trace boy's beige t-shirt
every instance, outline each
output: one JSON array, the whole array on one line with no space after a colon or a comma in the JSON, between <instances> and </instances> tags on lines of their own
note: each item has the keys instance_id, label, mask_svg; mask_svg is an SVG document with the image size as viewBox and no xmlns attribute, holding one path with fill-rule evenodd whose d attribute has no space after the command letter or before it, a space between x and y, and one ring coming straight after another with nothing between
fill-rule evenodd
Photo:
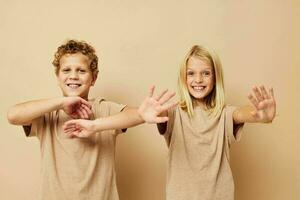
<instances>
[{"instance_id":1,"label":"boy's beige t-shirt","mask_svg":"<svg viewBox=\"0 0 300 200\"><path fill-rule=\"evenodd\" d=\"M241 134L240 130L243 125L234 128L232 114L236 107L226 106L219 117L209 118L208 113L199 108L194 109L195 113L194 118L190 119L187 113L178 107L176 109L169 111L169 121L167 125L167 129L164 135L169 148L168 161L168 172L166 198L168 200L234 200L234 183L229 160L229 147L232 142L240 140Z\"/></svg>"},{"instance_id":2,"label":"boy's beige t-shirt","mask_svg":"<svg viewBox=\"0 0 300 200\"><path fill-rule=\"evenodd\" d=\"M38 199L43 200L119 200L116 186L115 163L115 149L116 137L122 130L109 130L98 133L88 138L71 138L64 133L62 129L62 125L71 118L65 114L63 110L59 110L48 113L34 121L31 126L31 130L29 136L37 136L40 142L41 158L41 177L40 190ZM98 98L93 102L92 109L95 118L107 117L122 111L125 106Z\"/></svg>"}]
</instances>

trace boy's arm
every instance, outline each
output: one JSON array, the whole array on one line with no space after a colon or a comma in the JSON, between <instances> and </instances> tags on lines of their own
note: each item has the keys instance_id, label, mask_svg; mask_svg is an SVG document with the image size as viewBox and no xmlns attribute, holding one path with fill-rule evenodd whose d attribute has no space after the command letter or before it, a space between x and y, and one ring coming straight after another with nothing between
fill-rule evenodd
<instances>
[{"instance_id":1,"label":"boy's arm","mask_svg":"<svg viewBox=\"0 0 300 200\"><path fill-rule=\"evenodd\" d=\"M106 130L119 130L129 128L140 124L144 122L144 121L140 116L138 113L138 109L136 108L129 107L125 107L123 111L117 114L111 116L100 118L93 120L84 120L80 119L76 120L71 120L65 123L63 127L65 133L69 134L70 136L83 137L88 137L98 132L100 132Z\"/></svg>"},{"instance_id":2,"label":"boy's arm","mask_svg":"<svg viewBox=\"0 0 300 200\"><path fill-rule=\"evenodd\" d=\"M271 87L267 93L267 91L263 85L259 88L255 86L252 90L253 94L248 95L249 100L251 101L252 105L246 106L241 107L236 109L233 113L233 121L235 125L244 123L248 122L253 123L259 122L260 123L271 123L275 116L276 112L276 102L274 97L274 93L272 88Z\"/></svg>"},{"instance_id":3,"label":"boy's arm","mask_svg":"<svg viewBox=\"0 0 300 200\"><path fill-rule=\"evenodd\" d=\"M69 115L74 118L88 118L91 113L91 107L87 101L79 97L63 97L59 98L56 98L37 100L27 102L16 105L10 108L7 114L7 118L10 123L16 125L30 125L33 120L45 114L55 110L62 109Z\"/></svg>"},{"instance_id":4,"label":"boy's arm","mask_svg":"<svg viewBox=\"0 0 300 200\"><path fill-rule=\"evenodd\" d=\"M145 122L150 123L160 123L165 122L169 119L166 117L161 117L160 114L165 111L177 105L177 103L164 104L167 102L176 94L165 91L160 95L156 97L153 97L154 87L151 87L150 91L150 95L143 101L139 108L130 108L126 107L123 111L115 115L94 120L70 120L64 124L64 132L72 136L83 137L88 137L96 132L100 132L104 130L123 129L135 126Z\"/></svg>"}]
</instances>

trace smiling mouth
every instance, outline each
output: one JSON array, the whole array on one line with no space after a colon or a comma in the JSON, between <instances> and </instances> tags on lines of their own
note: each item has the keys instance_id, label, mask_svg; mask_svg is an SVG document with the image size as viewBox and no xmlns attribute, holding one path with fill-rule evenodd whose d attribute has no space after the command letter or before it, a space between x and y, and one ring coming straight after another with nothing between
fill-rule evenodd
<instances>
[{"instance_id":1,"label":"smiling mouth","mask_svg":"<svg viewBox=\"0 0 300 200\"><path fill-rule=\"evenodd\" d=\"M82 85L80 84L71 83L69 84L65 84L72 89L76 89Z\"/></svg>"},{"instance_id":2,"label":"smiling mouth","mask_svg":"<svg viewBox=\"0 0 300 200\"><path fill-rule=\"evenodd\" d=\"M206 86L192 86L193 90L197 92L201 92L205 90Z\"/></svg>"}]
</instances>

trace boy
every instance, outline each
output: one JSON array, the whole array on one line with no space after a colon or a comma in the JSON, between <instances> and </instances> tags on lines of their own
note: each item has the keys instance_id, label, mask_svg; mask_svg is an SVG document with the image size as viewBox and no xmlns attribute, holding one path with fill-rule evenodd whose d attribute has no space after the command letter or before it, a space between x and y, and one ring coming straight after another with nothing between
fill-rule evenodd
<instances>
[{"instance_id":1,"label":"boy","mask_svg":"<svg viewBox=\"0 0 300 200\"><path fill-rule=\"evenodd\" d=\"M176 104L164 104L175 94L165 91L159 96L153 98L154 86L150 91L150 96L145 99L141 105L138 113L137 109L104 100L100 98L93 100L88 99L90 87L94 85L97 78L98 70L98 60L93 47L84 42L73 40L69 40L68 42L60 46L55 54L53 63L60 89L61 89L64 97L31 101L15 105L9 111L7 116L10 123L16 125L22 125L27 136L35 136L40 140L41 156L41 174L42 176L40 188L39 199L48 200L84 199L115 200L119 199L116 186L114 161L115 157L115 146L116 136L127 128L143 123L144 121L156 123L162 122L169 119L165 117L159 117L160 113L169 109ZM97 133L85 138L80 138L63 132L62 124L72 119L97 119Z\"/></svg>"}]
</instances>

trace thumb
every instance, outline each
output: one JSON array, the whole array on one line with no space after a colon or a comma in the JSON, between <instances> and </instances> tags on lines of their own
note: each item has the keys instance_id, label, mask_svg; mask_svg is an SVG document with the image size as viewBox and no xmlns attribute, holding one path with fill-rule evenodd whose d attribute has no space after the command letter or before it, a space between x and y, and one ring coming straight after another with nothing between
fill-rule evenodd
<instances>
[{"instance_id":1,"label":"thumb","mask_svg":"<svg viewBox=\"0 0 300 200\"><path fill-rule=\"evenodd\" d=\"M252 111L250 112L253 117L256 118L258 117L258 112L256 111Z\"/></svg>"}]
</instances>

